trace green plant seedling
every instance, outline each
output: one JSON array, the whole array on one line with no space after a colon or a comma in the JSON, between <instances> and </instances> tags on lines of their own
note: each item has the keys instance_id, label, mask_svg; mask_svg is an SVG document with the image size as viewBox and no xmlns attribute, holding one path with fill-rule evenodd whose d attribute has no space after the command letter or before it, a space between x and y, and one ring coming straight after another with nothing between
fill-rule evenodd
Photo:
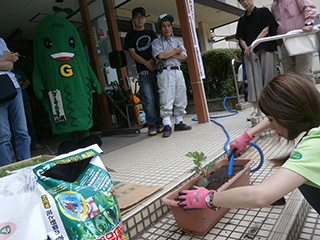
<instances>
[{"instance_id":1,"label":"green plant seedling","mask_svg":"<svg viewBox=\"0 0 320 240\"><path fill-rule=\"evenodd\" d=\"M190 172L194 172L199 175L203 177L199 180L197 185L200 187L206 187L208 184L209 183L207 178L215 163L214 161L210 162L210 163L203 167L203 163L206 161L207 157L203 152L199 152L196 151L192 152L188 152L185 156L193 159L193 161L195 165L195 167L190 170Z\"/></svg>"}]
</instances>

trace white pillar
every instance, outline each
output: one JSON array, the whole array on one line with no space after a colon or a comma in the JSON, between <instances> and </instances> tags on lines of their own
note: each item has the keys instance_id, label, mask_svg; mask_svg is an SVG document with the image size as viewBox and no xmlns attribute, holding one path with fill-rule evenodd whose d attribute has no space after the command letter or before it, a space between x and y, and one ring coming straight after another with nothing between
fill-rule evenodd
<instances>
[{"instance_id":1,"label":"white pillar","mask_svg":"<svg viewBox=\"0 0 320 240\"><path fill-rule=\"evenodd\" d=\"M202 52L205 51L213 49L212 43L207 40L211 39L210 28L209 24L205 22L199 22L198 25L198 30L199 44Z\"/></svg>"}]
</instances>

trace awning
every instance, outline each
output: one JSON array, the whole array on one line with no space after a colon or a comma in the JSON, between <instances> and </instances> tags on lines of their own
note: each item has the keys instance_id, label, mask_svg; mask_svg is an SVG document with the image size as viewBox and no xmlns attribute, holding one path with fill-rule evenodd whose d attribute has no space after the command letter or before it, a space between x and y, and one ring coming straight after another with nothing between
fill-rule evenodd
<instances>
[{"instance_id":1,"label":"awning","mask_svg":"<svg viewBox=\"0 0 320 240\"><path fill-rule=\"evenodd\" d=\"M194 6L196 23L203 22L208 23L211 29L223 26L238 20L240 16L244 14L244 10L222 2L217 0L194 0L195 8ZM149 20L156 22L160 14L169 13L176 17L174 24L180 25L176 4L175 0L163 0L159 1L151 0L117 0L115 2L115 6L118 16L123 16L124 14L131 17L131 10L136 7L143 6L146 10L147 14L150 15Z\"/></svg>"}]
</instances>

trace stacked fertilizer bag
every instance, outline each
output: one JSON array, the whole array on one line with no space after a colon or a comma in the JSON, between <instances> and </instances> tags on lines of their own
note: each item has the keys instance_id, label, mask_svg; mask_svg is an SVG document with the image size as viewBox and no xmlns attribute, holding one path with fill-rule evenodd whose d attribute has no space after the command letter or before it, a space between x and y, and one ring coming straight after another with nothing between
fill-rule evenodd
<instances>
[{"instance_id":1,"label":"stacked fertilizer bag","mask_svg":"<svg viewBox=\"0 0 320 240\"><path fill-rule=\"evenodd\" d=\"M54 240L78 240L82 239L87 240L120 240L125 239L121 219L110 176L98 155L102 152L98 145L92 145L92 146L74 151L54 158L46 162L33 167L22 169L11 175L0 179L0 240L13 239L18 239L43 240L47 239Z\"/></svg>"}]
</instances>

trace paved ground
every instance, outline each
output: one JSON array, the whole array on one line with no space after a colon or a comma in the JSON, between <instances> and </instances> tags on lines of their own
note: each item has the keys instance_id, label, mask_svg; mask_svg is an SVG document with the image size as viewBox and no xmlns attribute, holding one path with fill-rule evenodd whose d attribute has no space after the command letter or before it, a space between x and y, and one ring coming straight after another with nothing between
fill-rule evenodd
<instances>
[{"instance_id":1,"label":"paved ground","mask_svg":"<svg viewBox=\"0 0 320 240\"><path fill-rule=\"evenodd\" d=\"M148 137L146 128L141 129L141 133L137 134L116 136L107 136L102 138L103 144L101 147L104 152L101 157L106 166L117 171L111 175L117 181L128 181L141 184L164 186L189 171L193 163L184 156L188 151L203 151L211 160L220 155L224 152L224 144L227 138L221 127L211 122L200 124L196 121L191 120L197 115L186 115L185 122L193 127L192 131L180 132L173 132L172 136L168 138L162 138L160 134L152 137ZM246 120L252 109L247 109L234 116L215 120L224 125L229 134L232 139L241 134L247 128L252 124ZM40 142L47 147L41 150L32 151L33 156L44 154L49 154L56 155L59 143L62 141L60 137L56 136L44 142ZM223 115L230 114L227 112L220 112L216 113L212 113L211 116Z\"/></svg>"}]
</instances>

